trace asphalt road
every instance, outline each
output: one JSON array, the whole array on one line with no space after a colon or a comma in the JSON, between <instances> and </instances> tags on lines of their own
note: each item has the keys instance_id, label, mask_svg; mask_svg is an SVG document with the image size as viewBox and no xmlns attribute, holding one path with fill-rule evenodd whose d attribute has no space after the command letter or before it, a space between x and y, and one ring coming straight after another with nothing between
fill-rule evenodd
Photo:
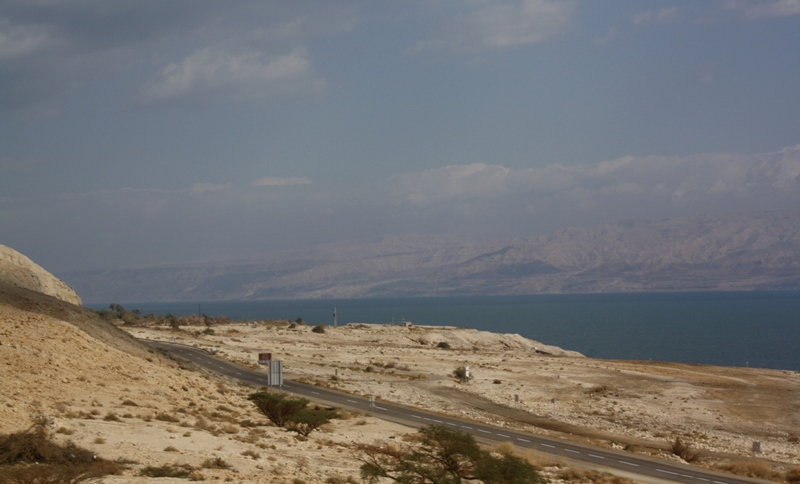
<instances>
[{"instance_id":1,"label":"asphalt road","mask_svg":"<svg viewBox=\"0 0 800 484\"><path fill-rule=\"evenodd\" d=\"M650 482L675 482L701 484L765 483L771 482L719 473L697 467L559 439L521 432L443 415L380 400L372 401L368 398L296 382L285 380L281 390L305 397L313 401L356 411L412 427L438 425L453 428L473 435L480 441L487 443L510 442L519 447L530 449L571 461L579 466L615 472L634 479ZM215 357L203 350L187 346L158 342L147 342L152 346L166 351L220 374L260 387L267 385L266 373L246 368Z\"/></svg>"}]
</instances>

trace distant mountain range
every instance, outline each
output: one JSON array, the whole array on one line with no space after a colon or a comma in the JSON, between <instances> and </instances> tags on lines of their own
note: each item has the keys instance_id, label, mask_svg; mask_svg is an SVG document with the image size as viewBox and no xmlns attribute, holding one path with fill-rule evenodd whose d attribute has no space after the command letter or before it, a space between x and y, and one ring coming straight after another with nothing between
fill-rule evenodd
<instances>
[{"instance_id":1,"label":"distant mountain range","mask_svg":"<svg viewBox=\"0 0 800 484\"><path fill-rule=\"evenodd\" d=\"M286 252L258 259L65 273L60 275L87 303L117 302L198 301L425 296L672 291L800 289L800 210L650 221L638 220L562 230L544 236L491 240L449 236L392 236L377 240L329 244Z\"/></svg>"}]
</instances>

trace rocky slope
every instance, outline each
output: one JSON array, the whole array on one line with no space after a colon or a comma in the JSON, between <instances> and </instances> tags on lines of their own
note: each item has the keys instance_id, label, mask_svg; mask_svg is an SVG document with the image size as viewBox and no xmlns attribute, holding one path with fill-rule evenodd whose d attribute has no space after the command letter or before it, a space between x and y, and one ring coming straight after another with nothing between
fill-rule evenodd
<instances>
[{"instance_id":1,"label":"rocky slope","mask_svg":"<svg viewBox=\"0 0 800 484\"><path fill-rule=\"evenodd\" d=\"M503 240L476 240L446 236L408 236L388 237L378 241L362 241L320 246L310 249L287 252L267 258L203 264L68 273L63 275L88 301L106 303L113 301L134 302L349 297L473 295L662 291L789 289L800 288L800 210L717 217L702 217L686 220L633 221L564 230L544 236Z\"/></svg>"},{"instance_id":2,"label":"rocky slope","mask_svg":"<svg viewBox=\"0 0 800 484\"><path fill-rule=\"evenodd\" d=\"M73 289L22 254L4 245L0 245L0 281L8 284L51 296L66 302L77 305L81 305L81 299Z\"/></svg>"}]
</instances>

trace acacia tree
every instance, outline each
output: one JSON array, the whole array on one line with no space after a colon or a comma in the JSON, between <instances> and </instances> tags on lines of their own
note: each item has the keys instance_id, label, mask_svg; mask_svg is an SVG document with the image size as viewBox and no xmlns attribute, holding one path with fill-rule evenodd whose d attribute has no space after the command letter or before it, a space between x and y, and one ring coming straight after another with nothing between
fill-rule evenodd
<instances>
[{"instance_id":1,"label":"acacia tree","mask_svg":"<svg viewBox=\"0 0 800 484\"><path fill-rule=\"evenodd\" d=\"M274 394L263 392L260 392L249 395L248 397L266 417L278 427L284 427L291 416L306 408L310 402L306 399L297 397L289 397L283 394Z\"/></svg>"},{"instance_id":2,"label":"acacia tree","mask_svg":"<svg viewBox=\"0 0 800 484\"><path fill-rule=\"evenodd\" d=\"M249 395L248 397L266 417L276 425L298 433L306 437L313 431L328 423L334 418L339 418L339 414L334 409L325 409L318 406L309 409L309 400L297 397L289 397L283 394L274 394L262 392Z\"/></svg>"},{"instance_id":3,"label":"acacia tree","mask_svg":"<svg viewBox=\"0 0 800 484\"><path fill-rule=\"evenodd\" d=\"M412 445L374 444L360 444L356 446L360 453L359 458L363 463L360 469L362 478L369 483L378 483L380 478L388 478L402 484L460 484L465 481L477 481L486 484L543 484L545 481L532 464L520 458L507 453L498 456L479 447L473 436L462 432L439 426L421 427Z\"/></svg>"},{"instance_id":4,"label":"acacia tree","mask_svg":"<svg viewBox=\"0 0 800 484\"><path fill-rule=\"evenodd\" d=\"M331 419L339 417L338 413L333 410L329 410L316 407L303 409L289 416L285 425L286 429L296 432L306 438L312 431L319 429L323 425L329 423Z\"/></svg>"}]
</instances>

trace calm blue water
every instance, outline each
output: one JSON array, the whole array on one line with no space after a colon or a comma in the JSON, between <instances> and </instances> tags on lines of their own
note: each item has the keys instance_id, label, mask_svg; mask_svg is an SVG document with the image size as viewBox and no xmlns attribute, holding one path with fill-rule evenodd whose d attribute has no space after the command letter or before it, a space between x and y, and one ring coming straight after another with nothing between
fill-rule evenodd
<instances>
[{"instance_id":1,"label":"calm blue water","mask_svg":"<svg viewBox=\"0 0 800 484\"><path fill-rule=\"evenodd\" d=\"M128 309L139 309L144 313L186 315L201 312L212 316L226 315L235 320L294 319L301 317L309 324L333 324L332 310L336 305L339 325L352 322L386 324L404 319L420 325L440 325L473 328L502 333L516 333L541 342L577 351L595 358L649 360L782 369L800 371L800 291L781 292L643 293L637 294L558 295L471 297L272 301L246 302L203 302L198 309L198 303L181 303L121 304ZM106 305L86 305L96 309Z\"/></svg>"}]
</instances>

